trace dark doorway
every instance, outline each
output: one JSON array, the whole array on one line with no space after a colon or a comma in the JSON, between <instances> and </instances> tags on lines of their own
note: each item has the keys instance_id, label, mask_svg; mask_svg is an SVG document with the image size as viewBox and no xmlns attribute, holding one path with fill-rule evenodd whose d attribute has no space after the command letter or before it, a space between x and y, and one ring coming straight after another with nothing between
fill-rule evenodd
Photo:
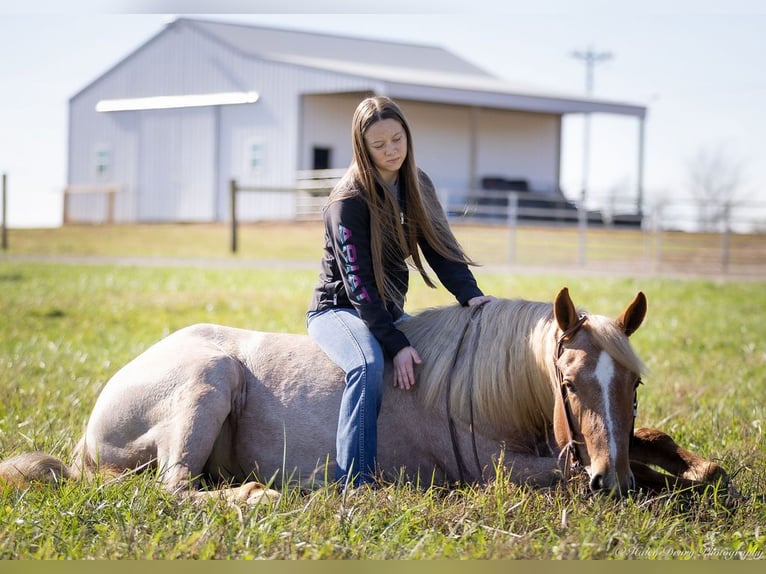
<instances>
[{"instance_id":1,"label":"dark doorway","mask_svg":"<svg viewBox=\"0 0 766 574\"><path fill-rule=\"evenodd\" d=\"M313 169L315 170L330 169L332 156L332 149L327 147L315 147L313 149Z\"/></svg>"}]
</instances>

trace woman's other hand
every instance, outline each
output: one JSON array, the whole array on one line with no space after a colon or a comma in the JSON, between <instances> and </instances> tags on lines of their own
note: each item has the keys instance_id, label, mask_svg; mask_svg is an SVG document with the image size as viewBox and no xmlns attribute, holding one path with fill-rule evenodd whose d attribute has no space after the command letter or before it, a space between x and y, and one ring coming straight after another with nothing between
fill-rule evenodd
<instances>
[{"instance_id":1,"label":"woman's other hand","mask_svg":"<svg viewBox=\"0 0 766 574\"><path fill-rule=\"evenodd\" d=\"M408 346L399 351L393 359L394 371L394 379L393 386L406 390L412 389L415 383L414 364L422 364L422 359L414 347Z\"/></svg>"}]
</instances>

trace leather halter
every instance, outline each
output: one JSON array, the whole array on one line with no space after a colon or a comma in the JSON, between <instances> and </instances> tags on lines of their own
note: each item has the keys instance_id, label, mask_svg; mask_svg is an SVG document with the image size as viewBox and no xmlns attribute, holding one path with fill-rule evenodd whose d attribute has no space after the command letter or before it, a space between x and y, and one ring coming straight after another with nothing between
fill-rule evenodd
<instances>
[{"instance_id":1,"label":"leather halter","mask_svg":"<svg viewBox=\"0 0 766 574\"><path fill-rule=\"evenodd\" d=\"M564 343L570 340L580 329L588 318L585 314L581 314L576 322L562 332L558 339L554 359L554 364L556 372L559 389L561 394L562 404L565 413L567 436L566 453L565 478L567 477L567 471L574 471L582 464L575 444L571 411L569 403L567 388L564 382L564 377L562 372L558 365L558 361L564 352Z\"/></svg>"},{"instance_id":2,"label":"leather halter","mask_svg":"<svg viewBox=\"0 0 766 574\"><path fill-rule=\"evenodd\" d=\"M581 462L574 439L574 435L571 411L569 403L567 387L564 383L564 379L563 374L558 365L558 361L562 355L564 350L564 344L572 338L580 329L587 319L587 315L581 314L576 322L561 333L558 339L554 361L555 368L562 400L562 406L565 412L565 416L567 425L567 442L566 449L567 463L565 467L565 471L573 471L578 470L581 466ZM632 447L634 442L634 431L638 405L637 392L637 387L641 382L640 378L634 391L632 417L632 421L629 439L629 446Z\"/></svg>"},{"instance_id":3,"label":"leather halter","mask_svg":"<svg viewBox=\"0 0 766 574\"><path fill-rule=\"evenodd\" d=\"M452 377L450 376L447 381L446 394L446 407L451 441L454 455L457 465L459 478L461 483L467 483L465 478L468 473L468 468L461 454L458 442L457 431L450 407L451 399L451 389ZM454 373L458 358L463 347L465 337L471 324L476 321L477 328L474 336L477 346L481 332L480 318L482 310L486 302L471 309L471 314L462 332L453 360L450 373ZM477 450L475 432L473 406L473 391L471 387L469 394L470 423L469 428L471 433L474 461L478 471L479 480L481 480L482 472ZM476 348L470 352L468 374L472 378Z\"/></svg>"}]
</instances>

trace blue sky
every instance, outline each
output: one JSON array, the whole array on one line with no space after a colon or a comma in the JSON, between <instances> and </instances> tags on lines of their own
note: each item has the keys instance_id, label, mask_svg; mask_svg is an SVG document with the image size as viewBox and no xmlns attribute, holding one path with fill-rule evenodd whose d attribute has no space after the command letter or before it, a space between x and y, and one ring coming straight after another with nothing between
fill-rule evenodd
<instances>
[{"instance_id":1,"label":"blue sky","mask_svg":"<svg viewBox=\"0 0 766 574\"><path fill-rule=\"evenodd\" d=\"M513 84L532 85L577 94L584 93L584 65L570 55L589 46L614 55L595 69L595 96L647 105L645 187L650 202L688 194L689 162L702 151L719 154L740 173L739 195L753 201L766 202L766 148L761 141L766 130L766 74L762 71L766 47L766 4L755 0L644 1L632 8L598 0L530 2L475 0L470 13L452 0L391 0L385 4L355 1L303 2L183 1L63 2L40 0L31 8L0 8L0 48L5 56L0 61L0 172L8 173L10 193L8 218L11 226L57 225L61 215L60 193L66 183L67 102L70 97L156 33L174 16L204 17L441 46ZM611 193L631 193L636 183L638 122L632 119L596 115L592 123L590 182L595 197ZM579 117L565 122L562 185L569 195L575 198L581 177L582 125ZM259 13L240 13L257 5ZM304 13L321 9L323 14Z\"/></svg>"}]
</instances>

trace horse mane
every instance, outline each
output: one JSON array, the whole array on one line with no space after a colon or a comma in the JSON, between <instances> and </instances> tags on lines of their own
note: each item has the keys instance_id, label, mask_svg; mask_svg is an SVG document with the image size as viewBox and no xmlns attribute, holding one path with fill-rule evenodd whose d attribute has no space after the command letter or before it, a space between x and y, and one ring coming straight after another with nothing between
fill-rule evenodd
<instances>
[{"instance_id":1,"label":"horse mane","mask_svg":"<svg viewBox=\"0 0 766 574\"><path fill-rule=\"evenodd\" d=\"M402 328L423 359L423 364L419 367L417 391L428 408L445 408L444 390L451 377L450 414L466 423L470 421L472 407L475 426L490 437L501 440L528 436L530 445L544 438L551 425L555 393L558 385L554 361L559 331L551 304L517 299L501 299L485 304L480 316L473 316L470 308L455 306L427 309L403 324ZM644 368L621 329L611 318L589 314L583 328L591 333L596 343L613 357L616 362L640 375Z\"/></svg>"},{"instance_id":2,"label":"horse mane","mask_svg":"<svg viewBox=\"0 0 766 574\"><path fill-rule=\"evenodd\" d=\"M468 423L473 405L475 425L494 438L503 439L513 436L527 436L535 442L550 424L553 407L555 370L552 359L555 351L555 325L551 304L515 299L502 299L485 304L481 314L469 325L472 315L470 308L452 306L425 310L403 325L406 334L423 359L418 376L418 391L427 407L442 408L445 404L444 387L451 378L450 412L454 417ZM478 342L475 336L480 331ZM474 373L469 373L472 364Z\"/></svg>"}]
</instances>

